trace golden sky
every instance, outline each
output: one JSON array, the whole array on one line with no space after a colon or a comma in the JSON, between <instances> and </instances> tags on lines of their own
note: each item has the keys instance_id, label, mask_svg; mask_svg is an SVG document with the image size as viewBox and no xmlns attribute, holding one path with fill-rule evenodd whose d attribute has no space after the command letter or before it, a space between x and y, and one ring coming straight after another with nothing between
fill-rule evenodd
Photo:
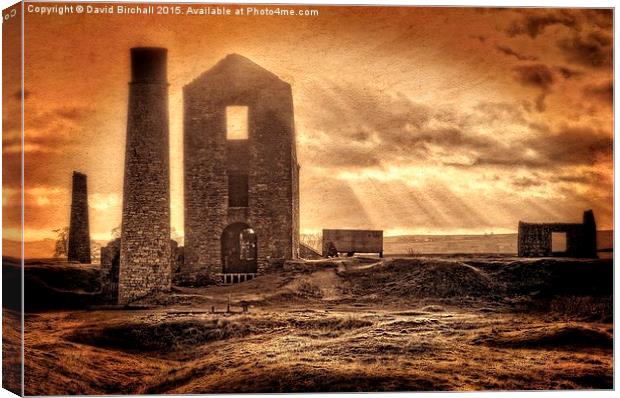
<instances>
[{"instance_id":1,"label":"golden sky","mask_svg":"<svg viewBox=\"0 0 620 398\"><path fill-rule=\"evenodd\" d=\"M92 239L110 239L110 231L120 224L124 148L129 71L129 48L136 46L161 46L169 49L172 221L176 234L183 235L182 87L228 54L240 53L290 83L293 90L298 151L301 168L301 232L315 232L323 228L383 228L387 234L515 233L518 221L579 221L583 210L593 207L599 229L612 229L613 196L612 17L611 10L333 7L304 6L291 8L318 9L319 16L219 16L51 15L26 14L25 39L25 193L26 241L54 237L52 230L69 224L71 170L80 170L88 175L91 234ZM4 175L3 211L11 213L17 180ZM5 162L16 156L16 132L3 135Z\"/></svg>"}]
</instances>

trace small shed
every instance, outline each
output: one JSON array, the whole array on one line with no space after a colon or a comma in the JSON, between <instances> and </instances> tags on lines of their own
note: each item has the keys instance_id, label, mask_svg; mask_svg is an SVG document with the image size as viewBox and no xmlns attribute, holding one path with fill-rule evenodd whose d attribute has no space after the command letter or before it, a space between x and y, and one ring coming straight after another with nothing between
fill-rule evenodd
<instances>
[{"instance_id":1,"label":"small shed","mask_svg":"<svg viewBox=\"0 0 620 398\"><path fill-rule=\"evenodd\" d=\"M378 253L380 257L383 257L383 230L364 230L342 229L324 229L322 232L323 239L322 240L323 256L327 257L339 253L347 253L348 256L352 256L356 253Z\"/></svg>"}]
</instances>

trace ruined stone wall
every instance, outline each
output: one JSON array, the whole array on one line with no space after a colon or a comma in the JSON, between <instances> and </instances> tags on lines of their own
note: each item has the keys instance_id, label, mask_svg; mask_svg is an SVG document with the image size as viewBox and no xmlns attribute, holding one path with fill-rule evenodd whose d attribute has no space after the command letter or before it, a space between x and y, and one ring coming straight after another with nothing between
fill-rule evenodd
<instances>
[{"instance_id":1,"label":"ruined stone wall","mask_svg":"<svg viewBox=\"0 0 620 398\"><path fill-rule=\"evenodd\" d=\"M116 303L118 300L118 288L119 276L120 256L121 238L109 242L107 245L101 248L100 260L101 266L101 275L102 297L104 302L109 303Z\"/></svg>"},{"instance_id":2,"label":"ruined stone wall","mask_svg":"<svg viewBox=\"0 0 620 398\"><path fill-rule=\"evenodd\" d=\"M169 153L168 99L168 86L166 74L167 50L158 48L135 48L131 50L132 72L132 80L130 84L125 161L119 283L119 303L124 304L145 296L156 291L169 291L171 284Z\"/></svg>"},{"instance_id":3,"label":"ruined stone wall","mask_svg":"<svg viewBox=\"0 0 620 398\"><path fill-rule=\"evenodd\" d=\"M236 55L230 55L184 88L184 151L185 173L185 259L182 272L186 283L215 282L215 274L222 273L221 237L223 230L232 223L241 222L250 226L257 233L258 272L264 272L275 259L294 258L298 252L298 189L297 162L294 156L294 134L293 103L290 85L246 58ZM226 107L233 105L248 106L248 140L236 142L228 141L226 137ZM249 198L247 207L230 208L228 204L228 173L247 169Z\"/></svg>"},{"instance_id":4,"label":"ruined stone wall","mask_svg":"<svg viewBox=\"0 0 620 398\"><path fill-rule=\"evenodd\" d=\"M68 248L68 260L87 264L91 264L91 253L89 229L89 218L87 192L87 176L74 170L72 180L72 196Z\"/></svg>"},{"instance_id":5,"label":"ruined stone wall","mask_svg":"<svg viewBox=\"0 0 620 398\"><path fill-rule=\"evenodd\" d=\"M294 136L291 170L292 185L291 183L293 206L292 221L293 237L292 246L293 259L299 258L301 254L300 243L300 192L299 188L300 174L300 167L297 160L295 137ZM292 134L295 134L294 130Z\"/></svg>"},{"instance_id":6,"label":"ruined stone wall","mask_svg":"<svg viewBox=\"0 0 620 398\"><path fill-rule=\"evenodd\" d=\"M176 284L180 283L180 278L182 265L184 261L184 246L178 246L177 242L171 239L171 261L172 283Z\"/></svg>"},{"instance_id":7,"label":"ruined stone wall","mask_svg":"<svg viewBox=\"0 0 620 398\"><path fill-rule=\"evenodd\" d=\"M538 257L561 256L583 258L597 258L596 243L596 226L592 211L586 211L584 214L584 223L580 224L572 223L530 223L520 222L518 233L518 255L524 257ZM552 252L552 233L561 232L566 233L566 251L558 253Z\"/></svg>"}]
</instances>

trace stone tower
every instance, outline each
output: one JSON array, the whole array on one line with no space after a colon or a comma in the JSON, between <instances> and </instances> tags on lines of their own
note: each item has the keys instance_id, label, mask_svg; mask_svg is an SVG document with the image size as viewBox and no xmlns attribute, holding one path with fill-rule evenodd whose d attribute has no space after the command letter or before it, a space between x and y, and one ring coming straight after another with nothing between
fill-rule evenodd
<instances>
[{"instance_id":1,"label":"stone tower","mask_svg":"<svg viewBox=\"0 0 620 398\"><path fill-rule=\"evenodd\" d=\"M167 50L163 48L131 48L131 80L129 87L122 218L118 300L120 304L125 304L156 291L168 291L171 285L169 160L168 94L167 71Z\"/></svg>"},{"instance_id":2,"label":"stone tower","mask_svg":"<svg viewBox=\"0 0 620 398\"><path fill-rule=\"evenodd\" d=\"M89 218L87 192L87 176L74 170L72 180L72 196L69 233L68 250L68 260L87 264L91 264L91 254L89 228Z\"/></svg>"},{"instance_id":3,"label":"stone tower","mask_svg":"<svg viewBox=\"0 0 620 398\"><path fill-rule=\"evenodd\" d=\"M184 87L185 260L181 270L181 276L185 283L194 284L209 282L243 282L262 272L270 262L297 257L299 244L299 171L296 152L293 103L291 86L273 74L243 56L233 54L227 56L212 68Z\"/></svg>"}]
</instances>

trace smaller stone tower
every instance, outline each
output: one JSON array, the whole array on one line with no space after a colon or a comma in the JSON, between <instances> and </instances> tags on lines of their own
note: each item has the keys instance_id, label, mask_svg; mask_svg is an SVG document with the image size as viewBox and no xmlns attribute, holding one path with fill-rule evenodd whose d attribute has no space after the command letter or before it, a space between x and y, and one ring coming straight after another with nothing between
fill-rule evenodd
<instances>
[{"instance_id":1,"label":"smaller stone tower","mask_svg":"<svg viewBox=\"0 0 620 398\"><path fill-rule=\"evenodd\" d=\"M87 176L74 170L72 184L72 197L68 249L68 260L87 264L91 264L90 234L89 236L89 218L87 194Z\"/></svg>"}]
</instances>

